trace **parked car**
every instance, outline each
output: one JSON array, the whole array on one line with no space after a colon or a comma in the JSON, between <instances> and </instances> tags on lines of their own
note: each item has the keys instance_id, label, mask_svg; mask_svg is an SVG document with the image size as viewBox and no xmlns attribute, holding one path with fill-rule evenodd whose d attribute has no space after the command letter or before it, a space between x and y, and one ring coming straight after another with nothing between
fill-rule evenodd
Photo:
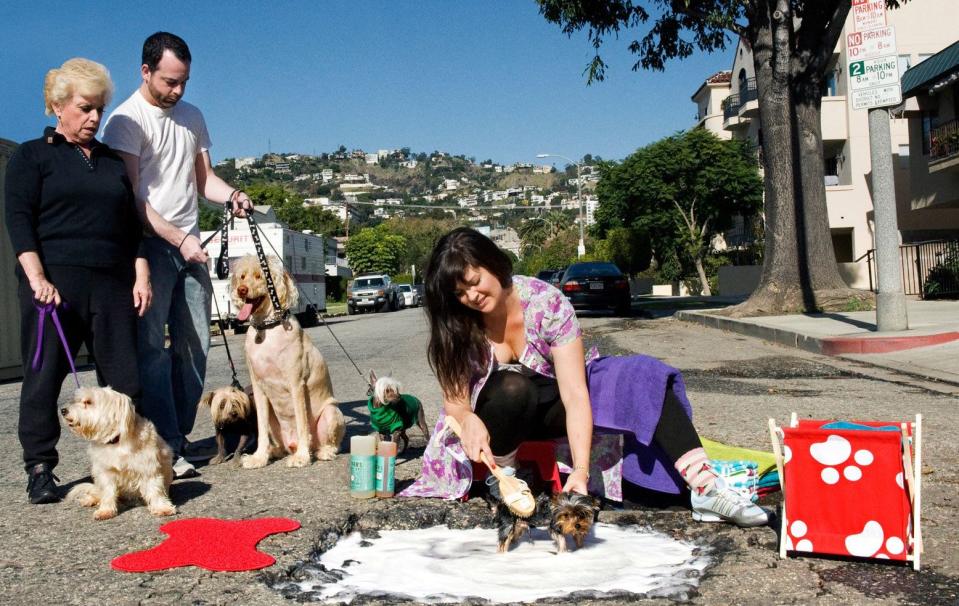
<instances>
[{"instance_id":1,"label":"parked car","mask_svg":"<svg viewBox=\"0 0 959 606\"><path fill-rule=\"evenodd\" d=\"M594 310L603 310L612 309L618 315L629 315L631 308L631 295L628 279L615 264L608 262L583 262L571 264L565 271L558 286L570 301L575 309Z\"/></svg>"},{"instance_id":2,"label":"parked car","mask_svg":"<svg viewBox=\"0 0 959 606\"><path fill-rule=\"evenodd\" d=\"M347 290L347 311L350 316L360 311L373 311L377 312L394 311L402 307L402 296L388 274L364 274L354 278Z\"/></svg>"},{"instance_id":3,"label":"parked car","mask_svg":"<svg viewBox=\"0 0 959 606\"><path fill-rule=\"evenodd\" d=\"M403 298L404 307L418 307L420 304L420 297L419 293L411 284L402 283L396 285Z\"/></svg>"},{"instance_id":4,"label":"parked car","mask_svg":"<svg viewBox=\"0 0 959 606\"><path fill-rule=\"evenodd\" d=\"M544 269L536 274L536 278L537 278L543 281L555 284L555 278L562 273L563 269Z\"/></svg>"}]
</instances>

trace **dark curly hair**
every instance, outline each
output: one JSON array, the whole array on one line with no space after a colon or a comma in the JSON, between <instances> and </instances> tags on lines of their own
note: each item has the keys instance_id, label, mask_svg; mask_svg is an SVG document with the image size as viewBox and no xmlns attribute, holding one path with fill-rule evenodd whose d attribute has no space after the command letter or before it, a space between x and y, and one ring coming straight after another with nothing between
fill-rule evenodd
<instances>
[{"instance_id":1,"label":"dark curly hair","mask_svg":"<svg viewBox=\"0 0 959 606\"><path fill-rule=\"evenodd\" d=\"M446 396L460 396L467 390L475 365L488 363L489 349L485 335L482 314L463 305L456 295L457 285L469 267L483 267L498 278L504 289L512 285L512 260L488 238L474 229L462 227L453 230L439 239L432 252L424 274L425 296L425 309L430 329L428 359Z\"/></svg>"}]
</instances>

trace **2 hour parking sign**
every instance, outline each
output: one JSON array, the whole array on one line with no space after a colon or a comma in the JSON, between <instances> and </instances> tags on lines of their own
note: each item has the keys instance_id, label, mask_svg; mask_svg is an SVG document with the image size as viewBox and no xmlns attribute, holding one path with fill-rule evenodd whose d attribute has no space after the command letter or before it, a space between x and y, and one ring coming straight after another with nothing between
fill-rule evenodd
<instances>
[{"instance_id":1,"label":"2 hour parking sign","mask_svg":"<svg viewBox=\"0 0 959 606\"><path fill-rule=\"evenodd\" d=\"M846 46L848 83L853 109L865 109L897 105L902 102L894 27L885 25L885 1L873 2L869 0L851 0L855 18L856 31L846 36Z\"/></svg>"}]
</instances>

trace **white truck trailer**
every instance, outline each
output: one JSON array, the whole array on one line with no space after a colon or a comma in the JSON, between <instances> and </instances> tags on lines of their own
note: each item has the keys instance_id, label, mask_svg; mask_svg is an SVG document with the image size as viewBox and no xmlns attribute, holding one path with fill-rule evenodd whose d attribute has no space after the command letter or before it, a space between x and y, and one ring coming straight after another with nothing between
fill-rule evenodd
<instances>
[{"instance_id":1,"label":"white truck trailer","mask_svg":"<svg viewBox=\"0 0 959 606\"><path fill-rule=\"evenodd\" d=\"M299 293L298 307L291 310L305 327L315 325L318 320L317 314L326 310L325 256L326 242L322 236L291 230L277 220L269 208L259 207L254 217L260 230L260 242L266 255L278 255L296 283ZM229 279L217 279L215 272L215 262L219 255L221 235L219 230L205 248L209 256L208 267L213 285L215 299L212 310L212 317L215 322L220 316L228 326L234 326L237 310L231 301ZM242 256L256 253L247 220L236 218L228 232L228 252L231 262ZM201 232L201 241L206 240L214 231Z\"/></svg>"}]
</instances>

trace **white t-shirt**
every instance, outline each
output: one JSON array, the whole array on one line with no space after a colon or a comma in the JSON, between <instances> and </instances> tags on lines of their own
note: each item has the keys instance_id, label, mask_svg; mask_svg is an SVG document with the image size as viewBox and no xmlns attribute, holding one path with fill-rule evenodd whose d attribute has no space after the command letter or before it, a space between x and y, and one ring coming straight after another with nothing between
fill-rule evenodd
<instances>
[{"instance_id":1,"label":"white t-shirt","mask_svg":"<svg viewBox=\"0 0 959 606\"><path fill-rule=\"evenodd\" d=\"M148 202L163 218L184 231L199 235L198 218L198 198L195 164L197 154L209 149L211 144L203 116L198 108L181 100L171 108L164 109L147 103L139 89L113 111L104 128L103 141L113 149L139 157L139 183L137 197Z\"/></svg>"}]
</instances>

